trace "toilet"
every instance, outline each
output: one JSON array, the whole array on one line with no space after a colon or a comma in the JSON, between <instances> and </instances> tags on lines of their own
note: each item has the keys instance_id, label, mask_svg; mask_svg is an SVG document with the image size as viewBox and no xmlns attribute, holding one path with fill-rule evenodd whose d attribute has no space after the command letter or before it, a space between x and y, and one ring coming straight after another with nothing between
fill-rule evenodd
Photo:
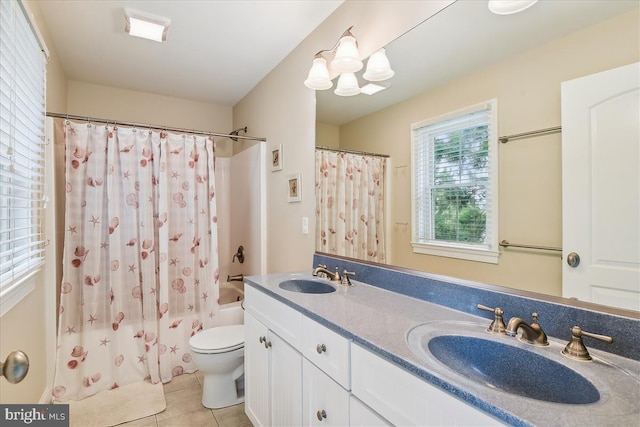
<instances>
[{"instance_id":1,"label":"toilet","mask_svg":"<svg viewBox=\"0 0 640 427\"><path fill-rule=\"evenodd\" d=\"M214 409L230 406L244 402L244 325L231 325L211 328L201 331L190 338L189 342L192 358L196 366L204 375L202 403L205 407Z\"/></svg>"}]
</instances>

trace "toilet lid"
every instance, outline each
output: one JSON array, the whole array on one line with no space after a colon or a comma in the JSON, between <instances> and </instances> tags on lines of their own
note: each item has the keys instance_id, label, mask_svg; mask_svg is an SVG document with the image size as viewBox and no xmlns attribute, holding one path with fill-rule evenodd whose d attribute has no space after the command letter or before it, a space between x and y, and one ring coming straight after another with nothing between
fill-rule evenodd
<instances>
[{"instance_id":1,"label":"toilet lid","mask_svg":"<svg viewBox=\"0 0 640 427\"><path fill-rule=\"evenodd\" d=\"M244 325L232 325L216 327L204 330L196 334L190 338L189 343L193 350L205 352L217 352L232 351L244 345Z\"/></svg>"}]
</instances>

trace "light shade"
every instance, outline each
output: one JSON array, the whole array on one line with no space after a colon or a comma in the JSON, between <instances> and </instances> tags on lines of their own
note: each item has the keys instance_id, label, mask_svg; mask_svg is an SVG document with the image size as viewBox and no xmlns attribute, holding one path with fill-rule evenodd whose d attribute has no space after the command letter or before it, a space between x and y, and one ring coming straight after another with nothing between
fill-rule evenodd
<instances>
[{"instance_id":1,"label":"light shade","mask_svg":"<svg viewBox=\"0 0 640 427\"><path fill-rule=\"evenodd\" d=\"M326 62L325 58L321 57L314 58L312 66L309 72L308 77L304 82L305 86L311 89L316 90L324 90L328 89L332 87L332 82L328 71Z\"/></svg>"},{"instance_id":2,"label":"light shade","mask_svg":"<svg viewBox=\"0 0 640 427\"><path fill-rule=\"evenodd\" d=\"M354 73L342 73L339 78L336 89L334 91L335 94L341 96L351 96L359 94L360 90L357 79Z\"/></svg>"},{"instance_id":3,"label":"light shade","mask_svg":"<svg viewBox=\"0 0 640 427\"><path fill-rule=\"evenodd\" d=\"M338 47L334 58L331 63L332 69L339 73L353 73L362 69L363 65L362 61L360 59L356 40L353 36L347 35L340 39Z\"/></svg>"},{"instance_id":4,"label":"light shade","mask_svg":"<svg viewBox=\"0 0 640 427\"><path fill-rule=\"evenodd\" d=\"M394 75L394 71L390 68L390 64L383 47L370 56L367 62L367 67L365 73L363 74L363 78L369 81L382 81L390 78Z\"/></svg>"},{"instance_id":5,"label":"light shade","mask_svg":"<svg viewBox=\"0 0 640 427\"><path fill-rule=\"evenodd\" d=\"M124 9L125 17L125 32L132 36L139 37L159 42L163 42L166 41L167 34L170 23L170 19L127 8Z\"/></svg>"},{"instance_id":6,"label":"light shade","mask_svg":"<svg viewBox=\"0 0 640 427\"><path fill-rule=\"evenodd\" d=\"M489 0L488 5L489 10L495 14L502 15L508 15L517 13L525 10L534 5L538 0Z\"/></svg>"}]
</instances>

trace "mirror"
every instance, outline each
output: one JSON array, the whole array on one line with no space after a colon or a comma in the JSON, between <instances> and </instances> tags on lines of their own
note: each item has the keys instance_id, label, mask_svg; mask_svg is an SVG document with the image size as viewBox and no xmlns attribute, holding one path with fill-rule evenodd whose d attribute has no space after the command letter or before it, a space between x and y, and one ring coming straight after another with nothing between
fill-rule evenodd
<instances>
[{"instance_id":1,"label":"mirror","mask_svg":"<svg viewBox=\"0 0 640 427\"><path fill-rule=\"evenodd\" d=\"M386 52L395 74L388 89L373 95L337 96L330 90L316 92L317 106L316 145L390 155L388 198L388 260L391 265L558 297L562 294L562 261L557 252L502 247L498 265L414 254L411 245L411 165L410 124L494 98L498 99L498 131L501 136L560 126L560 86L561 82L639 61L638 1L591 1L587 2L541 1L523 13L506 16L492 15L484 1L460 0L386 46ZM539 246L562 247L562 176L561 135L556 133L499 144L499 240Z\"/></svg>"}]
</instances>

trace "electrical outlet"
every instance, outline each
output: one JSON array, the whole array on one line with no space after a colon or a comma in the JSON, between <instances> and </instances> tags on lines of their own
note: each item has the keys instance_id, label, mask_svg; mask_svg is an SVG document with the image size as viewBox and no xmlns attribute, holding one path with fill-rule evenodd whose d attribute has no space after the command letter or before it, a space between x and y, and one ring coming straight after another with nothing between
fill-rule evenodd
<instances>
[{"instance_id":1,"label":"electrical outlet","mask_svg":"<svg viewBox=\"0 0 640 427\"><path fill-rule=\"evenodd\" d=\"M309 224L308 217L302 217L302 232L304 235L308 235L309 233Z\"/></svg>"}]
</instances>

